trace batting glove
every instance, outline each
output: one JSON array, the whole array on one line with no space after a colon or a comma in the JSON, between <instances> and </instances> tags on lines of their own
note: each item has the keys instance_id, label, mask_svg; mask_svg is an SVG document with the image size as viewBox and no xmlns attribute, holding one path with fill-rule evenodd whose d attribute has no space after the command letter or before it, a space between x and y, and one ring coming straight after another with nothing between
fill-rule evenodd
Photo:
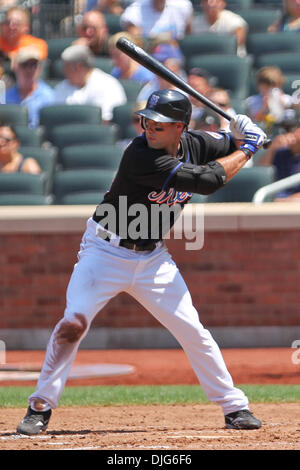
<instances>
[{"instance_id":1,"label":"batting glove","mask_svg":"<svg viewBox=\"0 0 300 470\"><path fill-rule=\"evenodd\" d=\"M248 116L238 114L230 120L230 129L234 137L239 140L244 141L240 148L243 149L249 149L252 153L256 153L263 145L267 139L267 137L263 130L261 129L255 124L252 121Z\"/></svg>"}]
</instances>

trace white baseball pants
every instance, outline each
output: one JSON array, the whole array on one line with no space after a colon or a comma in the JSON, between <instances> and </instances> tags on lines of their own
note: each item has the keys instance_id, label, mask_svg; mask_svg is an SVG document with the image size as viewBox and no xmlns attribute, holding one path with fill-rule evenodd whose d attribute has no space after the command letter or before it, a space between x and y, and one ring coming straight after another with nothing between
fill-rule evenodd
<instances>
[{"instance_id":1,"label":"white baseball pants","mask_svg":"<svg viewBox=\"0 0 300 470\"><path fill-rule=\"evenodd\" d=\"M87 229L83 236L77 261L68 286L65 313L54 329L47 347L45 359L36 390L29 398L29 403L34 403L34 399L39 398L43 400L52 408L56 408L81 341L87 333L93 319L111 298L122 292L127 292L139 302L163 325L172 333L184 350L203 389L209 400L220 405L226 414L242 409L248 409L248 399L240 389L234 387L232 379L227 369L219 348L209 332L201 324L187 287L176 265L163 244L151 252L137 252L113 245L96 236L97 224L90 218L87 223ZM79 337L61 344L57 339L57 333L66 322L81 325L85 323L84 332Z\"/></svg>"}]
</instances>

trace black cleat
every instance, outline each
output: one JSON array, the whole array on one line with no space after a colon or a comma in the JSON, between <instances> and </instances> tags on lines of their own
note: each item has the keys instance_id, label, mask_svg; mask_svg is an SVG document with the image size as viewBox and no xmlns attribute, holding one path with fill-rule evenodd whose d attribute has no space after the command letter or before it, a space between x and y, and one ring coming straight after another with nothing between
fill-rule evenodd
<instances>
[{"instance_id":1,"label":"black cleat","mask_svg":"<svg viewBox=\"0 0 300 470\"><path fill-rule=\"evenodd\" d=\"M27 413L23 419L19 424L17 428L17 432L21 434L30 435L36 435L41 432L46 430L50 419L51 413L51 409L47 410L49 411L41 412L42 411L37 412L33 410L28 406Z\"/></svg>"},{"instance_id":2,"label":"black cleat","mask_svg":"<svg viewBox=\"0 0 300 470\"><path fill-rule=\"evenodd\" d=\"M252 413L248 409L238 411L225 415L225 422L226 428L231 429L245 429L243 430L259 429L262 425L261 421L254 417Z\"/></svg>"}]
</instances>

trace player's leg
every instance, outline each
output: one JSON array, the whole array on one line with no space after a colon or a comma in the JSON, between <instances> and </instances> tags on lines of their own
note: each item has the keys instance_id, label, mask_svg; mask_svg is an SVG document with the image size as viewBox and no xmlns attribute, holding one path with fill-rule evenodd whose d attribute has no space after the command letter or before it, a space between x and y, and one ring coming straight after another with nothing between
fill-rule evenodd
<instances>
[{"instance_id":1,"label":"player's leg","mask_svg":"<svg viewBox=\"0 0 300 470\"><path fill-rule=\"evenodd\" d=\"M248 409L248 400L243 391L235 387L226 366L219 347L208 330L203 327L199 320L198 314L192 303L191 297L187 287L177 267L167 252L156 258L154 256L144 263L144 268L141 276L137 276L135 284L129 292L162 323L174 336L183 348L208 398L221 406L225 415L243 409Z\"/></svg>"}]
</instances>

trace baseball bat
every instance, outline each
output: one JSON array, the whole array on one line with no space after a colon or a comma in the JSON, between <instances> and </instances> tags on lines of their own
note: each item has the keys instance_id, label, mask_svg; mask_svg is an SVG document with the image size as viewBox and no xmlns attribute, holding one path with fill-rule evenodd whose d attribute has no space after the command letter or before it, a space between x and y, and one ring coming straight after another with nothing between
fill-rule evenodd
<instances>
[{"instance_id":1,"label":"baseball bat","mask_svg":"<svg viewBox=\"0 0 300 470\"><path fill-rule=\"evenodd\" d=\"M125 37L120 37L116 44L117 48L152 72L193 97L229 121L231 120L231 116L209 99L197 91L184 80L144 50ZM267 148L271 142L269 138L262 147Z\"/></svg>"}]
</instances>

